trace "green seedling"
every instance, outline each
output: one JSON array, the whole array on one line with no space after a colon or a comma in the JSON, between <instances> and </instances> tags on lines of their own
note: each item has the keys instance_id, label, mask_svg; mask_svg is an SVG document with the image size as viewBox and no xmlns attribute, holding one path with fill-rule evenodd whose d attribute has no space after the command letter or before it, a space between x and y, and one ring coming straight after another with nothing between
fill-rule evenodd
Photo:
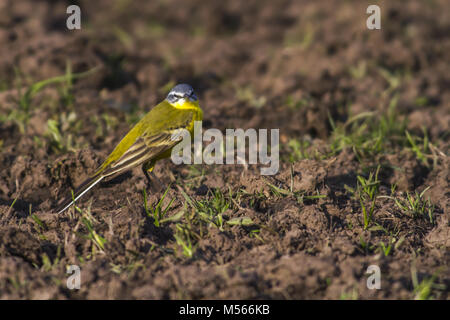
<instances>
[{"instance_id":1,"label":"green seedling","mask_svg":"<svg viewBox=\"0 0 450 320\"><path fill-rule=\"evenodd\" d=\"M429 146L428 137L425 129L423 129L424 134L424 138L422 139L415 137L413 138L408 131L405 131L406 136L409 143L411 147L411 149L419 160L427 167L429 167L428 158L426 154L425 153L430 151ZM419 140L422 140L422 145L420 146L416 143L421 141Z\"/></svg>"},{"instance_id":2,"label":"green seedling","mask_svg":"<svg viewBox=\"0 0 450 320\"><path fill-rule=\"evenodd\" d=\"M291 185L289 189L285 189L280 187L278 187L266 181L266 183L269 187L272 193L277 197L284 197L291 196L295 198L299 204L304 204L302 203L306 200L314 200L326 198L326 195L321 195L317 190L315 195L306 195L304 191L292 191L293 187L292 178L291 181Z\"/></svg>"},{"instance_id":3,"label":"green seedling","mask_svg":"<svg viewBox=\"0 0 450 320\"><path fill-rule=\"evenodd\" d=\"M382 253L383 251L384 256L386 256L387 257L391 251L393 242L392 243L392 239L391 238L387 244L386 244L382 241L379 242L379 248Z\"/></svg>"},{"instance_id":4,"label":"green seedling","mask_svg":"<svg viewBox=\"0 0 450 320\"><path fill-rule=\"evenodd\" d=\"M199 220L202 221L208 225L213 225L223 231L223 213L231 207L232 201L225 196L220 190L215 190L211 193L209 192L210 196L206 199L197 201L189 197L185 192L181 190L182 194L186 201L189 205L195 212L198 216Z\"/></svg>"},{"instance_id":5,"label":"green seedling","mask_svg":"<svg viewBox=\"0 0 450 320\"><path fill-rule=\"evenodd\" d=\"M357 62L359 63L355 66L351 66L349 69L349 72L352 77L356 79L359 79L364 78L367 72L367 62L363 60L364 61Z\"/></svg>"},{"instance_id":6,"label":"green seedling","mask_svg":"<svg viewBox=\"0 0 450 320\"><path fill-rule=\"evenodd\" d=\"M297 46L305 50L310 47L314 41L315 33L314 23L308 22L307 23L299 25L294 31L286 34L284 40L284 47L292 47Z\"/></svg>"},{"instance_id":7,"label":"green seedling","mask_svg":"<svg viewBox=\"0 0 450 320\"><path fill-rule=\"evenodd\" d=\"M105 248L104 246L106 242L106 239L99 235L94 228L92 222L86 215L82 217L82 221L88 231L88 235L84 237L93 242L101 252L103 252Z\"/></svg>"},{"instance_id":8,"label":"green seedling","mask_svg":"<svg viewBox=\"0 0 450 320\"><path fill-rule=\"evenodd\" d=\"M370 244L370 242L365 240L363 236L361 234L360 237L360 245L364 252L366 253L374 249L374 246Z\"/></svg>"},{"instance_id":9,"label":"green seedling","mask_svg":"<svg viewBox=\"0 0 450 320\"><path fill-rule=\"evenodd\" d=\"M354 286L352 290L347 292L343 292L340 297L340 300L357 300L359 295L356 286Z\"/></svg>"},{"instance_id":10,"label":"green seedling","mask_svg":"<svg viewBox=\"0 0 450 320\"><path fill-rule=\"evenodd\" d=\"M227 220L227 224L231 225L250 226L255 225L255 224L251 218L247 217L236 217L238 218L234 218L228 221Z\"/></svg>"},{"instance_id":11,"label":"green seedling","mask_svg":"<svg viewBox=\"0 0 450 320\"><path fill-rule=\"evenodd\" d=\"M31 214L30 212L30 215L33 220L36 224L37 228L36 229L38 233L40 238L44 240L47 238L43 235L43 233L46 229L47 231L47 227L45 224L36 214Z\"/></svg>"},{"instance_id":12,"label":"green seedling","mask_svg":"<svg viewBox=\"0 0 450 320\"><path fill-rule=\"evenodd\" d=\"M296 162L300 160L312 158L306 150L311 144L309 141L305 140L301 140L291 139L288 143L288 147L291 152L290 151L289 157L289 161L292 163Z\"/></svg>"},{"instance_id":13,"label":"green seedling","mask_svg":"<svg viewBox=\"0 0 450 320\"><path fill-rule=\"evenodd\" d=\"M380 67L378 71L385 79L388 82L389 86L389 90L392 91L399 87L401 83L402 79L402 75L397 72L395 74L386 69Z\"/></svg>"},{"instance_id":14,"label":"green seedling","mask_svg":"<svg viewBox=\"0 0 450 320\"><path fill-rule=\"evenodd\" d=\"M46 135L48 138L50 146L55 153L65 153L71 151L76 151L80 147L79 143L74 141L74 135L71 133L66 134L64 133L70 129L74 133L78 132L83 124L79 119L78 121L75 112L71 112L67 114L65 113L60 114L57 119L49 119L47 122L47 130Z\"/></svg>"},{"instance_id":15,"label":"green seedling","mask_svg":"<svg viewBox=\"0 0 450 320\"><path fill-rule=\"evenodd\" d=\"M366 207L361 198L360 199L360 203L362 210L363 216L363 220L364 230L367 230L372 220L374 212L375 206L375 200L372 201L370 205L370 207Z\"/></svg>"},{"instance_id":16,"label":"green seedling","mask_svg":"<svg viewBox=\"0 0 450 320\"><path fill-rule=\"evenodd\" d=\"M195 248L192 243L191 236L191 232L186 228L181 225L176 224L176 232L174 235L174 237L177 243L182 249L183 255L184 255L189 258L192 258L193 254L194 254Z\"/></svg>"},{"instance_id":17,"label":"green seedling","mask_svg":"<svg viewBox=\"0 0 450 320\"><path fill-rule=\"evenodd\" d=\"M20 290L21 288L26 287L27 283L27 281L21 282L18 276L16 274L13 278L12 276L7 278L9 281L13 286L16 290Z\"/></svg>"},{"instance_id":18,"label":"green seedling","mask_svg":"<svg viewBox=\"0 0 450 320\"><path fill-rule=\"evenodd\" d=\"M261 229L254 229L250 231L249 236L250 238L254 238L257 239L262 242L265 243L264 239L259 235L261 231Z\"/></svg>"},{"instance_id":19,"label":"green seedling","mask_svg":"<svg viewBox=\"0 0 450 320\"><path fill-rule=\"evenodd\" d=\"M439 290L446 291L446 284L440 284L436 283L440 269L436 272L430 277L425 278L419 282L416 268L414 264L411 268L411 275L414 291L413 289L414 299L417 300L430 300L435 298L433 295L433 291Z\"/></svg>"},{"instance_id":20,"label":"green seedling","mask_svg":"<svg viewBox=\"0 0 450 320\"><path fill-rule=\"evenodd\" d=\"M356 190L346 185L344 186L346 190L352 193L354 197L358 200L362 210L363 218L363 222L364 230L367 230L373 219L375 208L376 201L379 190L380 180L379 182L378 177L380 166L378 166L375 173L371 172L370 173L368 178L358 175L357 178L357 185Z\"/></svg>"},{"instance_id":21,"label":"green seedling","mask_svg":"<svg viewBox=\"0 0 450 320\"><path fill-rule=\"evenodd\" d=\"M434 214L435 206L428 197L425 201L424 196L425 193L430 187L425 188L420 194L416 190L415 195L413 195L406 191L406 198L393 198L396 205L403 213L408 215L412 217L412 218L427 217L430 223L433 224L434 222Z\"/></svg>"},{"instance_id":22,"label":"green seedling","mask_svg":"<svg viewBox=\"0 0 450 320\"><path fill-rule=\"evenodd\" d=\"M57 266L60 261L61 255L61 247L59 244L57 248L56 256L53 262L50 259L46 253L43 253L42 256L42 265L41 269L47 272L52 270L53 268Z\"/></svg>"},{"instance_id":23,"label":"green seedling","mask_svg":"<svg viewBox=\"0 0 450 320\"><path fill-rule=\"evenodd\" d=\"M402 118L397 109L398 96L393 96L386 111L380 114L372 112L364 112L351 117L343 124L336 124L329 114L329 119L332 130L330 145L332 153L336 154L342 150L347 148L351 149L360 162L366 159L373 160L378 154L387 154L393 151L396 146L404 147L410 144L410 140L415 140L410 136L409 140L406 132L407 118ZM424 139L424 145L428 144L427 139ZM428 147L420 152L423 153L428 150ZM416 155L422 155L416 152Z\"/></svg>"},{"instance_id":24,"label":"green seedling","mask_svg":"<svg viewBox=\"0 0 450 320\"><path fill-rule=\"evenodd\" d=\"M10 206L6 215L7 216L9 216L11 212L12 211L15 204L18 198L18 195L13 201Z\"/></svg>"},{"instance_id":25,"label":"green seedling","mask_svg":"<svg viewBox=\"0 0 450 320\"><path fill-rule=\"evenodd\" d=\"M247 103L251 106L255 108L261 108L266 104L267 100L264 96L261 96L257 97L251 87L237 87L236 90L236 97L241 101Z\"/></svg>"},{"instance_id":26,"label":"green seedling","mask_svg":"<svg viewBox=\"0 0 450 320\"><path fill-rule=\"evenodd\" d=\"M37 82L33 84L23 93L22 88L19 86L17 91L19 96L18 99L18 108L13 110L8 116L4 117L0 117L0 120L10 120L15 122L19 127L20 133L25 133L26 127L30 118L30 114L32 102L34 97L46 87L53 84L65 84L65 89L63 89L63 94L68 92L70 85L71 87L72 80L84 77L96 72L98 68L91 69L85 72L75 74L71 73L70 67L68 67L65 74L61 76L54 77Z\"/></svg>"},{"instance_id":27,"label":"green seedling","mask_svg":"<svg viewBox=\"0 0 450 320\"><path fill-rule=\"evenodd\" d=\"M165 191L163 195L156 205L155 207L151 207L149 208L147 204L147 193L145 187L143 191L144 201L144 205L145 211L148 217L153 217L154 221L154 225L157 227L160 227L162 223L170 220L164 219L164 218L171 207L175 199L175 198L171 199L168 205L164 208L163 207L163 202L167 194L170 189L171 185L169 185L167 189Z\"/></svg>"}]
</instances>

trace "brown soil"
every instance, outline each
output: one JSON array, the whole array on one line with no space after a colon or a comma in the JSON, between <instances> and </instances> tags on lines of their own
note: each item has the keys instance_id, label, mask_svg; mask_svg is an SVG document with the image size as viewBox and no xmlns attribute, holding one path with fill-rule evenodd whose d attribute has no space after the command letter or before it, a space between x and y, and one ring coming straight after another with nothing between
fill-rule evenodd
<instances>
[{"instance_id":1,"label":"brown soil","mask_svg":"<svg viewBox=\"0 0 450 320\"><path fill-rule=\"evenodd\" d=\"M418 295L411 275L416 273L420 284L436 276L431 287L431 298L449 299L450 277L449 144L450 104L449 83L449 14L447 1L378 2L382 11L382 30L368 31L365 24L368 1L115 1L81 1L83 30L69 31L65 26L67 1L2 1L0 5L0 90L0 158L0 299L181 299L335 299L346 298L373 299L410 299ZM196 241L193 257L186 257L175 239L178 222L167 222L156 228L153 218L146 216L142 191L147 182L139 169L102 184L77 204L90 216L96 232L106 239L104 250L98 250L76 211L55 215L55 203L96 168L130 128L130 117L138 118L165 97L167 87L180 82L190 83L197 91L204 114L204 128L280 128L280 143L286 145L289 140L306 138L315 150L327 150L332 129L329 118L342 123L352 116L366 111L383 112L395 92L398 98L398 112L408 119L408 131L421 135L423 126L436 149L435 162L427 166L408 148L397 147L369 161L359 161L350 148L328 156L282 162L277 176L261 176L257 167L233 165L219 166L193 166L203 175L194 174L191 166L176 166L168 160L160 162L154 172L165 184L177 180L191 198L200 201L211 198L214 191L242 193L223 214L225 222L237 217L252 218L252 225L225 225L222 231L214 226L205 227ZM371 230L363 230L360 204L346 189L356 187L357 175L363 175L380 163L380 195L395 197L425 191L435 207L433 222L423 217L413 218L403 213L391 198L382 197L377 201ZM100 66L96 72L75 81L68 96L64 96L60 85L48 86L32 99L27 126L22 130L16 118L4 118L18 107L18 95L34 82L65 73L68 60L74 73ZM73 148L59 149L48 133L46 121L65 119L72 111L77 119L59 127L65 140L70 134ZM81 266L81 290L69 290L66 286L66 266L73 264ZM369 290L366 285L368 265L381 267L381 290ZM288 191L291 187L308 195L321 194L327 197L300 201L295 195L275 194L268 183ZM183 209L185 199L174 186L167 197L175 200L167 215L171 217ZM392 75L403 74L401 83L389 92L390 82L380 69ZM387 256L382 252L380 243L388 244L393 238L397 241ZM148 206L155 205L163 192L149 195ZM289 107L287 100L302 101L301 107ZM281 148L282 159L289 157L289 148Z\"/></svg>"}]
</instances>

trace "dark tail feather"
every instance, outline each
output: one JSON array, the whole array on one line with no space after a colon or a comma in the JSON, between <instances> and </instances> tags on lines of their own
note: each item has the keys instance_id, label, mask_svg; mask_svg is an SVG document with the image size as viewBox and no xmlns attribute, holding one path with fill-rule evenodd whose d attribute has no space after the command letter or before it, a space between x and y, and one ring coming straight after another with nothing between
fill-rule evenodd
<instances>
[{"instance_id":1,"label":"dark tail feather","mask_svg":"<svg viewBox=\"0 0 450 320\"><path fill-rule=\"evenodd\" d=\"M65 199L63 203L57 208L58 214L63 212L68 208L77 200L105 177L101 175L102 176L96 176L89 178L82 183L75 191L72 198L72 195L71 195Z\"/></svg>"}]
</instances>

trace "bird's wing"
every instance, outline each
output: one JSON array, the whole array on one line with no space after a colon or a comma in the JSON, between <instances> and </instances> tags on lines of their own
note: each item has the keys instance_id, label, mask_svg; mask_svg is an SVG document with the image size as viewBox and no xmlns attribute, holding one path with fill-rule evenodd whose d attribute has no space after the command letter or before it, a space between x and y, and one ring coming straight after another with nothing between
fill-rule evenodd
<instances>
[{"instance_id":1,"label":"bird's wing","mask_svg":"<svg viewBox=\"0 0 450 320\"><path fill-rule=\"evenodd\" d=\"M165 113L163 119L171 119L165 124L161 126L161 122L153 126L154 119L145 123L145 128L130 147L128 148L116 159L111 160L101 171L101 175L105 177L113 175L139 165L147 161L155 158L164 152L171 149L182 140L182 129L187 129L193 120L193 115L192 111L187 111L175 110L177 112L170 111Z\"/></svg>"}]
</instances>

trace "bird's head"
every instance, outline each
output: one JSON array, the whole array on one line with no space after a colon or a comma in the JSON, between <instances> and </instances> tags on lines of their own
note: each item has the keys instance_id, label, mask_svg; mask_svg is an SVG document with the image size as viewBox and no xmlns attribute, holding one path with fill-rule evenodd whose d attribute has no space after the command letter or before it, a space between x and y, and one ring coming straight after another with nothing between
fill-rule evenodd
<instances>
[{"instance_id":1,"label":"bird's head","mask_svg":"<svg viewBox=\"0 0 450 320\"><path fill-rule=\"evenodd\" d=\"M186 84L178 84L170 90L166 98L169 103L176 108L185 109L189 109L193 107L198 107L198 99L193 89L190 85Z\"/></svg>"}]
</instances>

